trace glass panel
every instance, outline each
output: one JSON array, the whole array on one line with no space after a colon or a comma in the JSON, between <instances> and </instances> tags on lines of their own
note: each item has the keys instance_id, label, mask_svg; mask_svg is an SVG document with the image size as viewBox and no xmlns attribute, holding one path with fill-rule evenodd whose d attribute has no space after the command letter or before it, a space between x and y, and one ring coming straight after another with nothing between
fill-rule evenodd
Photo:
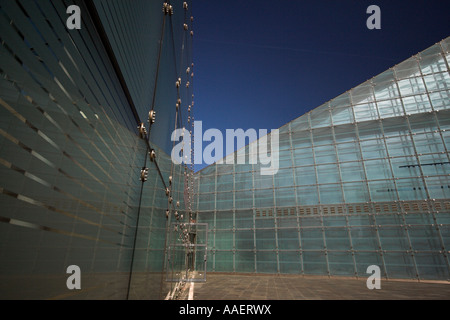
<instances>
[{"instance_id":1,"label":"glass panel","mask_svg":"<svg viewBox=\"0 0 450 320\"><path fill-rule=\"evenodd\" d=\"M343 201L342 191L341 186L337 184L333 185L329 184L331 185L319 185L320 203L323 204L335 204L342 203Z\"/></svg>"},{"instance_id":2,"label":"glass panel","mask_svg":"<svg viewBox=\"0 0 450 320\"><path fill-rule=\"evenodd\" d=\"M215 210L215 194L213 193L210 193L206 194L201 194L199 195L198 204L199 210Z\"/></svg>"},{"instance_id":3,"label":"glass panel","mask_svg":"<svg viewBox=\"0 0 450 320\"><path fill-rule=\"evenodd\" d=\"M214 255L214 261L213 268L214 266L214 271L218 272L222 271L233 270L233 252L229 251L217 251L217 250L213 253ZM211 258L208 259L211 260Z\"/></svg>"},{"instance_id":4,"label":"glass panel","mask_svg":"<svg viewBox=\"0 0 450 320\"><path fill-rule=\"evenodd\" d=\"M343 187L345 202L350 203L365 202L370 201L370 197L369 192L367 189L367 187L366 183L344 183L342 187Z\"/></svg>"},{"instance_id":5,"label":"glass panel","mask_svg":"<svg viewBox=\"0 0 450 320\"><path fill-rule=\"evenodd\" d=\"M348 142L353 141L357 141L358 139L356 131L356 126L354 125L343 125L335 127L334 131L335 135L336 143Z\"/></svg>"},{"instance_id":6,"label":"glass panel","mask_svg":"<svg viewBox=\"0 0 450 320\"><path fill-rule=\"evenodd\" d=\"M274 206L273 190L271 189L265 189L263 190L255 190L255 196L254 194L255 200L255 204L257 208L272 207Z\"/></svg>"},{"instance_id":7,"label":"glass panel","mask_svg":"<svg viewBox=\"0 0 450 320\"><path fill-rule=\"evenodd\" d=\"M427 198L426 190L421 179L417 178L418 179L400 179L396 182L397 186L399 200L422 200Z\"/></svg>"},{"instance_id":8,"label":"glass panel","mask_svg":"<svg viewBox=\"0 0 450 320\"><path fill-rule=\"evenodd\" d=\"M420 176L420 168L417 162L417 158L412 156L408 157L400 157L391 159L391 163L393 172L395 177L397 178L412 177L416 177Z\"/></svg>"},{"instance_id":9,"label":"glass panel","mask_svg":"<svg viewBox=\"0 0 450 320\"><path fill-rule=\"evenodd\" d=\"M389 181L383 180L385 181L370 181L368 182L370 194L372 201L376 202L379 201L397 201L398 199L395 185L393 181Z\"/></svg>"},{"instance_id":10,"label":"glass panel","mask_svg":"<svg viewBox=\"0 0 450 320\"><path fill-rule=\"evenodd\" d=\"M365 104L363 103L374 101L374 99L372 85L369 80L366 82L354 88L350 91L351 94L352 104Z\"/></svg>"},{"instance_id":11,"label":"glass panel","mask_svg":"<svg viewBox=\"0 0 450 320\"><path fill-rule=\"evenodd\" d=\"M240 210L235 212L235 226L237 229L242 228L252 228L253 226L253 211L251 210L246 210L242 211ZM236 234L236 240L237 238L237 232Z\"/></svg>"},{"instance_id":12,"label":"glass panel","mask_svg":"<svg viewBox=\"0 0 450 320\"><path fill-rule=\"evenodd\" d=\"M444 143L446 147L446 150L450 150L450 132L448 131L444 131L446 132L440 131L442 132L442 136Z\"/></svg>"},{"instance_id":13,"label":"glass panel","mask_svg":"<svg viewBox=\"0 0 450 320\"><path fill-rule=\"evenodd\" d=\"M363 140L369 139L382 138L383 136L383 132L378 121L368 121L370 122L359 123L358 126L358 130L360 139Z\"/></svg>"},{"instance_id":14,"label":"glass panel","mask_svg":"<svg viewBox=\"0 0 450 320\"><path fill-rule=\"evenodd\" d=\"M355 105L354 108L355 120L359 122L363 121L374 120L378 119L378 114L375 102L367 102L369 103Z\"/></svg>"},{"instance_id":15,"label":"glass panel","mask_svg":"<svg viewBox=\"0 0 450 320\"><path fill-rule=\"evenodd\" d=\"M322 219L318 217L300 217L299 219L301 228L302 227L321 227L323 223L322 224Z\"/></svg>"},{"instance_id":16,"label":"glass panel","mask_svg":"<svg viewBox=\"0 0 450 320\"><path fill-rule=\"evenodd\" d=\"M242 250L244 249L253 250L254 246L254 233L246 230L237 230L235 233L235 245L237 250Z\"/></svg>"},{"instance_id":17,"label":"glass panel","mask_svg":"<svg viewBox=\"0 0 450 320\"><path fill-rule=\"evenodd\" d=\"M347 106L349 107L342 108L338 108L332 109L332 119L333 125L339 125L343 124L352 123L354 122L353 111L352 106Z\"/></svg>"},{"instance_id":18,"label":"glass panel","mask_svg":"<svg viewBox=\"0 0 450 320\"><path fill-rule=\"evenodd\" d=\"M389 153L390 157L409 155L414 155L414 150L411 139L409 136L401 136L397 137L386 138L386 143Z\"/></svg>"},{"instance_id":19,"label":"glass panel","mask_svg":"<svg viewBox=\"0 0 450 320\"><path fill-rule=\"evenodd\" d=\"M443 72L447 71L447 65L446 65L444 56L441 54L436 54L438 55L434 55L423 58L420 61L420 66L422 70L422 73L425 75L432 73L436 73Z\"/></svg>"},{"instance_id":20,"label":"glass panel","mask_svg":"<svg viewBox=\"0 0 450 320\"><path fill-rule=\"evenodd\" d=\"M274 249L276 245L275 240L275 230L273 229L256 229L255 234L256 244L256 248L257 250L268 249ZM276 263L276 258L275 261Z\"/></svg>"},{"instance_id":21,"label":"glass panel","mask_svg":"<svg viewBox=\"0 0 450 320\"><path fill-rule=\"evenodd\" d=\"M344 163L340 164L341 177L343 182L359 181L363 181L365 179L364 168L362 162L348 162Z\"/></svg>"},{"instance_id":22,"label":"glass panel","mask_svg":"<svg viewBox=\"0 0 450 320\"><path fill-rule=\"evenodd\" d=\"M378 250L379 246L378 242L377 233L374 228L370 227L351 227L351 232L352 244L354 249L360 251L373 251Z\"/></svg>"},{"instance_id":23,"label":"glass panel","mask_svg":"<svg viewBox=\"0 0 450 320\"><path fill-rule=\"evenodd\" d=\"M317 164L330 163L336 163L337 159L336 155L335 148L332 144L327 146L319 146L314 148L314 150L315 160Z\"/></svg>"},{"instance_id":24,"label":"glass panel","mask_svg":"<svg viewBox=\"0 0 450 320\"><path fill-rule=\"evenodd\" d=\"M246 252L248 251L237 251L235 255L235 266L236 270L239 270L243 272L255 272L255 253L252 251Z\"/></svg>"},{"instance_id":25,"label":"glass panel","mask_svg":"<svg viewBox=\"0 0 450 320\"><path fill-rule=\"evenodd\" d=\"M430 198L435 199L446 199L450 198L450 178L447 176L441 176L437 177L429 177L425 178L426 183L428 192L430 196Z\"/></svg>"},{"instance_id":26,"label":"glass panel","mask_svg":"<svg viewBox=\"0 0 450 320\"><path fill-rule=\"evenodd\" d=\"M217 212L216 215L215 225L216 229L232 229L233 227L233 213L231 212Z\"/></svg>"},{"instance_id":27,"label":"glass panel","mask_svg":"<svg viewBox=\"0 0 450 320\"><path fill-rule=\"evenodd\" d=\"M200 192L204 193L207 192L214 192L215 190L215 177L213 176L203 176L201 177L200 188Z\"/></svg>"},{"instance_id":28,"label":"glass panel","mask_svg":"<svg viewBox=\"0 0 450 320\"><path fill-rule=\"evenodd\" d=\"M280 250L292 250L299 249L300 244L299 241L299 230L297 229L278 229L277 235L278 239L278 246Z\"/></svg>"},{"instance_id":29,"label":"glass panel","mask_svg":"<svg viewBox=\"0 0 450 320\"><path fill-rule=\"evenodd\" d=\"M347 107L351 105L349 93L346 92L335 98L330 101L330 107L331 109Z\"/></svg>"},{"instance_id":30,"label":"glass panel","mask_svg":"<svg viewBox=\"0 0 450 320\"><path fill-rule=\"evenodd\" d=\"M383 250L388 250L405 251L410 249L409 243L406 232L403 228L399 226L395 227L391 227L383 226L384 227L379 227L378 232L380 237L381 245Z\"/></svg>"},{"instance_id":31,"label":"glass panel","mask_svg":"<svg viewBox=\"0 0 450 320\"><path fill-rule=\"evenodd\" d=\"M328 270L326 261L326 257L324 253L320 251L303 251L303 259L304 273L306 274L321 275L328 274Z\"/></svg>"},{"instance_id":32,"label":"glass panel","mask_svg":"<svg viewBox=\"0 0 450 320\"><path fill-rule=\"evenodd\" d=\"M297 197L298 197L297 201L298 205L316 205L319 203L318 196L317 187L315 186L308 186L306 187L298 187L296 188L297 192Z\"/></svg>"},{"instance_id":33,"label":"glass panel","mask_svg":"<svg viewBox=\"0 0 450 320\"><path fill-rule=\"evenodd\" d=\"M214 232L215 236L215 249L219 250L224 249L222 250L226 250L233 246L233 233L227 230L217 230Z\"/></svg>"},{"instance_id":34,"label":"glass panel","mask_svg":"<svg viewBox=\"0 0 450 320\"><path fill-rule=\"evenodd\" d=\"M313 166L307 166L303 167L299 167L295 169L296 183L298 185L312 185L317 183L316 178L315 167Z\"/></svg>"},{"instance_id":35,"label":"glass panel","mask_svg":"<svg viewBox=\"0 0 450 320\"><path fill-rule=\"evenodd\" d=\"M429 56L433 56L442 52L440 44L436 44L426 49L420 53L419 54L422 59L423 59Z\"/></svg>"},{"instance_id":36,"label":"glass panel","mask_svg":"<svg viewBox=\"0 0 450 320\"><path fill-rule=\"evenodd\" d=\"M290 122L290 128L292 132L296 132L303 131L310 129L309 120L308 121L309 116L310 115L306 114Z\"/></svg>"},{"instance_id":37,"label":"glass panel","mask_svg":"<svg viewBox=\"0 0 450 320\"><path fill-rule=\"evenodd\" d=\"M363 156L364 160L372 159L387 158L386 147L384 143L384 140L368 140L366 141L361 141L360 143Z\"/></svg>"},{"instance_id":38,"label":"glass panel","mask_svg":"<svg viewBox=\"0 0 450 320\"><path fill-rule=\"evenodd\" d=\"M260 174L260 172L256 172L253 174L254 182L254 187L258 189L267 188L273 188L273 176L263 175Z\"/></svg>"},{"instance_id":39,"label":"glass panel","mask_svg":"<svg viewBox=\"0 0 450 320\"><path fill-rule=\"evenodd\" d=\"M368 274L366 272L368 267L372 265L377 265L381 267L381 276L385 278L385 274L383 266L384 263L380 254L376 252L356 252L355 255L356 267L358 275L359 276L363 277L367 277Z\"/></svg>"},{"instance_id":40,"label":"glass panel","mask_svg":"<svg viewBox=\"0 0 450 320\"><path fill-rule=\"evenodd\" d=\"M421 279L428 280L437 280L435 279L445 280L449 278L449 273L446 258L443 254L424 252L419 252L414 255L420 280Z\"/></svg>"},{"instance_id":41,"label":"glass panel","mask_svg":"<svg viewBox=\"0 0 450 320\"><path fill-rule=\"evenodd\" d=\"M252 192L247 190L248 191L239 191L234 193L234 204L235 208L243 209L244 208L252 208L253 206L253 194Z\"/></svg>"},{"instance_id":42,"label":"glass panel","mask_svg":"<svg viewBox=\"0 0 450 320\"><path fill-rule=\"evenodd\" d=\"M216 209L218 210L222 210L230 208L234 207L233 206L233 192L220 192L216 194Z\"/></svg>"},{"instance_id":43,"label":"glass panel","mask_svg":"<svg viewBox=\"0 0 450 320\"><path fill-rule=\"evenodd\" d=\"M423 155L419 156L419 162L424 176L441 175L446 175L450 174L450 163L446 154L439 153L435 154Z\"/></svg>"},{"instance_id":44,"label":"glass panel","mask_svg":"<svg viewBox=\"0 0 450 320\"><path fill-rule=\"evenodd\" d=\"M414 142L415 143L416 151L419 154L434 153L441 153L444 148L441 137L440 137L439 133L431 132L427 132L429 133L421 134L417 134L413 136Z\"/></svg>"},{"instance_id":45,"label":"glass panel","mask_svg":"<svg viewBox=\"0 0 450 320\"><path fill-rule=\"evenodd\" d=\"M328 257L330 272L331 275L351 275L355 273L355 268L353 260L352 254L348 252L329 252Z\"/></svg>"},{"instance_id":46,"label":"glass panel","mask_svg":"<svg viewBox=\"0 0 450 320\"><path fill-rule=\"evenodd\" d=\"M250 172L247 172L243 173L236 173L234 177L235 181L234 188L236 190L242 190L251 189L253 186L253 182L252 173Z\"/></svg>"},{"instance_id":47,"label":"glass panel","mask_svg":"<svg viewBox=\"0 0 450 320\"><path fill-rule=\"evenodd\" d=\"M380 116L380 118L396 117L404 115L403 108L402 104L400 99L392 99L390 100L382 101L378 101L377 104Z\"/></svg>"},{"instance_id":48,"label":"glass panel","mask_svg":"<svg viewBox=\"0 0 450 320\"><path fill-rule=\"evenodd\" d=\"M417 78L412 78L401 80L398 81L398 85L402 96L406 96L416 94L424 93L425 91L425 86L421 77L415 77Z\"/></svg>"},{"instance_id":49,"label":"glass panel","mask_svg":"<svg viewBox=\"0 0 450 320\"><path fill-rule=\"evenodd\" d=\"M229 191L233 190L233 185L234 183L233 178L233 174L229 174L225 175L217 175L216 179L217 179L218 190L223 191Z\"/></svg>"},{"instance_id":50,"label":"glass panel","mask_svg":"<svg viewBox=\"0 0 450 320\"><path fill-rule=\"evenodd\" d=\"M294 149L298 148L311 147L312 145L310 134L310 132L308 131L306 131L301 132L293 132L291 136L292 142L292 146Z\"/></svg>"},{"instance_id":51,"label":"glass panel","mask_svg":"<svg viewBox=\"0 0 450 320\"><path fill-rule=\"evenodd\" d=\"M300 256L298 252L286 251L280 251L279 253L280 267L280 272L283 273L300 274L301 270Z\"/></svg>"},{"instance_id":52,"label":"glass panel","mask_svg":"<svg viewBox=\"0 0 450 320\"><path fill-rule=\"evenodd\" d=\"M324 216L323 223L324 226L335 227L345 227L347 224L345 216Z\"/></svg>"},{"instance_id":53,"label":"glass panel","mask_svg":"<svg viewBox=\"0 0 450 320\"><path fill-rule=\"evenodd\" d=\"M324 128L320 129L313 129L312 134L315 147L316 146L328 144L332 144L333 142L333 133L331 128Z\"/></svg>"},{"instance_id":54,"label":"glass panel","mask_svg":"<svg viewBox=\"0 0 450 320\"><path fill-rule=\"evenodd\" d=\"M424 76L424 80L427 87L427 90L431 92L432 91L450 90L450 77L449 72L445 72L441 73L438 73L430 75Z\"/></svg>"},{"instance_id":55,"label":"glass panel","mask_svg":"<svg viewBox=\"0 0 450 320\"><path fill-rule=\"evenodd\" d=\"M291 150L286 151L282 152L278 153L273 153L274 157L275 158L278 154L279 162L279 167L282 168L292 167L292 157Z\"/></svg>"},{"instance_id":56,"label":"glass panel","mask_svg":"<svg viewBox=\"0 0 450 320\"><path fill-rule=\"evenodd\" d=\"M256 266L257 272L266 273L276 273L278 272L277 267L277 259L276 254L275 252L265 251L257 251L256 254L256 261L257 265Z\"/></svg>"},{"instance_id":57,"label":"glass panel","mask_svg":"<svg viewBox=\"0 0 450 320\"><path fill-rule=\"evenodd\" d=\"M418 62L416 58L412 57L412 58L408 59L401 63L395 66L394 71L395 69L396 78L399 79L408 78L410 77L421 76Z\"/></svg>"},{"instance_id":58,"label":"glass panel","mask_svg":"<svg viewBox=\"0 0 450 320\"><path fill-rule=\"evenodd\" d=\"M450 37L446 37L448 38L442 40L440 43L443 51L448 53L449 51L450 53Z\"/></svg>"},{"instance_id":59,"label":"glass panel","mask_svg":"<svg viewBox=\"0 0 450 320\"><path fill-rule=\"evenodd\" d=\"M328 107L328 103L327 103L313 110L310 114L311 127L313 128L326 127L331 125L331 120L330 111Z\"/></svg>"},{"instance_id":60,"label":"glass panel","mask_svg":"<svg viewBox=\"0 0 450 320\"><path fill-rule=\"evenodd\" d=\"M207 223L210 229L214 228L215 226L215 216L214 212L209 211L207 212L199 212L198 215L198 220L202 222L203 223ZM209 241L213 240L213 237L210 237Z\"/></svg>"},{"instance_id":61,"label":"glass panel","mask_svg":"<svg viewBox=\"0 0 450 320\"><path fill-rule=\"evenodd\" d=\"M430 100L432 105L435 110L439 110L450 109L450 93L447 91L441 91L437 92L434 92L429 94Z\"/></svg>"},{"instance_id":62,"label":"glass panel","mask_svg":"<svg viewBox=\"0 0 450 320\"><path fill-rule=\"evenodd\" d=\"M302 248L304 250L319 250L324 249L324 243L323 234L320 228L302 228L300 229L300 233Z\"/></svg>"},{"instance_id":63,"label":"glass panel","mask_svg":"<svg viewBox=\"0 0 450 320\"><path fill-rule=\"evenodd\" d=\"M421 113L426 112L431 110L431 105L430 103L427 95L413 95L415 96L403 97L402 99L405 110L407 114Z\"/></svg>"},{"instance_id":64,"label":"glass panel","mask_svg":"<svg viewBox=\"0 0 450 320\"><path fill-rule=\"evenodd\" d=\"M393 253L388 253L384 254L386 269L388 276L394 278L399 278L412 279L417 278L417 273L415 269L413 259L410 253L404 252L405 253L398 252Z\"/></svg>"},{"instance_id":65,"label":"glass panel","mask_svg":"<svg viewBox=\"0 0 450 320\"><path fill-rule=\"evenodd\" d=\"M288 132L284 133L279 133L279 150L282 151L289 150L290 148L290 133Z\"/></svg>"},{"instance_id":66,"label":"glass panel","mask_svg":"<svg viewBox=\"0 0 450 320\"><path fill-rule=\"evenodd\" d=\"M279 169L277 173L274 177L275 183L275 187L281 187L290 186L294 185L294 171L291 167L287 169Z\"/></svg>"},{"instance_id":67,"label":"glass panel","mask_svg":"<svg viewBox=\"0 0 450 320\"><path fill-rule=\"evenodd\" d=\"M257 219L255 219L255 227L257 230L260 229L269 229L267 228L274 229L275 227L275 220L273 214L273 209L267 209L265 210L256 210L256 215Z\"/></svg>"},{"instance_id":68,"label":"glass panel","mask_svg":"<svg viewBox=\"0 0 450 320\"><path fill-rule=\"evenodd\" d=\"M399 96L399 94L396 83L394 81L391 81L387 82L380 82L375 84L374 89L375 97L377 101L385 100L395 98ZM392 76L392 72L389 72L391 75Z\"/></svg>"},{"instance_id":69,"label":"glass panel","mask_svg":"<svg viewBox=\"0 0 450 320\"><path fill-rule=\"evenodd\" d=\"M338 166L335 164L328 164L326 165L319 165L316 167L318 178L318 183L336 183L340 181Z\"/></svg>"},{"instance_id":70,"label":"glass panel","mask_svg":"<svg viewBox=\"0 0 450 320\"><path fill-rule=\"evenodd\" d=\"M311 148L305 148L303 149L297 149L293 151L294 163L295 166L300 166L313 165L314 163L314 158L313 149Z\"/></svg>"},{"instance_id":71,"label":"glass panel","mask_svg":"<svg viewBox=\"0 0 450 320\"><path fill-rule=\"evenodd\" d=\"M275 195L276 205L277 207L296 206L296 202L295 189L293 188L281 188L279 189L275 189Z\"/></svg>"},{"instance_id":72,"label":"glass panel","mask_svg":"<svg viewBox=\"0 0 450 320\"><path fill-rule=\"evenodd\" d=\"M360 147L357 142L353 143L347 143L337 144L336 147L338 155L339 162L351 161L355 161L362 160L362 156L360 151Z\"/></svg>"},{"instance_id":73,"label":"glass panel","mask_svg":"<svg viewBox=\"0 0 450 320\"><path fill-rule=\"evenodd\" d=\"M442 131L442 135L447 135L447 129L450 129L450 111L445 110L443 111L438 112L434 115L436 115L440 128Z\"/></svg>"},{"instance_id":74,"label":"glass panel","mask_svg":"<svg viewBox=\"0 0 450 320\"><path fill-rule=\"evenodd\" d=\"M439 252L442 248L441 243L440 245L439 235L436 229L430 225L424 226L414 225L408 228L408 234L410 238L412 246L414 250L423 251L435 251Z\"/></svg>"},{"instance_id":75,"label":"glass panel","mask_svg":"<svg viewBox=\"0 0 450 320\"><path fill-rule=\"evenodd\" d=\"M403 135L407 135L410 133L408 123L405 117L404 117L399 118L383 119L382 122L384 134L386 137L393 136Z\"/></svg>"},{"instance_id":76,"label":"glass panel","mask_svg":"<svg viewBox=\"0 0 450 320\"><path fill-rule=\"evenodd\" d=\"M331 228L325 228L324 230L325 234L325 238L327 250L350 250L350 242L349 238L348 229L347 228L333 227Z\"/></svg>"},{"instance_id":77,"label":"glass panel","mask_svg":"<svg viewBox=\"0 0 450 320\"><path fill-rule=\"evenodd\" d=\"M394 80L394 73L392 69L389 69L376 76L372 79L372 82L376 84L376 85L382 83L390 82Z\"/></svg>"}]
</instances>

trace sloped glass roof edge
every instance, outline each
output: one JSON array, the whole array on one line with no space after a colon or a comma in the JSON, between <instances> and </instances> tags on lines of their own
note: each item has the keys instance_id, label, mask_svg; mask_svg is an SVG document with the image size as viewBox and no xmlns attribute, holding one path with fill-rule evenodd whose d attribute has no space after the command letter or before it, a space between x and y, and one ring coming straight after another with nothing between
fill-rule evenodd
<instances>
[{"instance_id":1,"label":"sloped glass roof edge","mask_svg":"<svg viewBox=\"0 0 450 320\"><path fill-rule=\"evenodd\" d=\"M286 132L286 127L288 128L294 123L305 117L309 117L314 116L315 113L322 113L325 109L329 109L331 104L335 102L336 99L339 99L347 94L351 95L351 91L354 90L363 85L367 85L367 83L373 83L377 79L382 79L388 72L392 72L393 77L395 68L406 61L411 59L415 57L422 57L422 54L431 50L434 52L436 50L431 48L438 46L437 45L441 46L443 51L450 50L450 36L449 36L432 45L416 54L410 56L409 58L405 59L382 72L365 81L354 87L342 93L336 97L325 102L321 104L317 107L290 121L278 129L281 132ZM229 154L218 161L202 169L195 173L196 174L202 172L204 169L222 162L233 154L236 154L240 149ZM248 146L253 143L258 143L261 137L256 140L242 148L249 147ZM310 124L308 127L302 130L295 130L298 131L307 131L311 129ZM388 77L385 81L389 81ZM392 77L392 82L394 79ZM305 122L309 122L309 120Z\"/></svg>"},{"instance_id":2,"label":"sloped glass roof edge","mask_svg":"<svg viewBox=\"0 0 450 320\"><path fill-rule=\"evenodd\" d=\"M444 51L444 44L450 43L450 36L434 44L420 52L409 57L396 64L384 71L361 83L354 87L342 93L336 97L327 101L327 102L321 104L317 107L283 125L282 127L286 126L309 114L310 116L314 116L315 112L316 113L322 112L324 106L333 105L337 99L340 99L347 94L350 94L350 92L365 84L373 82L377 83L382 81L383 82L390 81L390 77L384 78L390 71L394 77L394 69L406 61L416 57L422 57L423 53L428 52L431 50L435 53L435 49L432 49L438 45L443 44L442 48ZM374 81L378 79L381 81ZM446 45L449 47L450 49L450 45ZM394 78L391 79L394 80Z\"/></svg>"}]
</instances>

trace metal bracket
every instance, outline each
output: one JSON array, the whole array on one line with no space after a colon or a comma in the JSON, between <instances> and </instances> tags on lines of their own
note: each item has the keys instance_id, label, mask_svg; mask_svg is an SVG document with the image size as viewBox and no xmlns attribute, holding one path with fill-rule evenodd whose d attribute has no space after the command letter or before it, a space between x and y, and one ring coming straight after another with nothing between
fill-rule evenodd
<instances>
[{"instance_id":1,"label":"metal bracket","mask_svg":"<svg viewBox=\"0 0 450 320\"><path fill-rule=\"evenodd\" d=\"M140 179L143 183L144 182L148 180L148 177L149 169L145 167L144 166L141 170Z\"/></svg>"}]
</instances>

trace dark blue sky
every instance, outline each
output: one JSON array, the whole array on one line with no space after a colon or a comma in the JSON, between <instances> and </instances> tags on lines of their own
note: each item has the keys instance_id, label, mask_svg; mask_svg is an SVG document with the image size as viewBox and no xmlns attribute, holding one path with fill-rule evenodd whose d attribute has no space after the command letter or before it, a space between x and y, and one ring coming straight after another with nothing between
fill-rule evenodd
<instances>
[{"instance_id":1,"label":"dark blue sky","mask_svg":"<svg viewBox=\"0 0 450 320\"><path fill-rule=\"evenodd\" d=\"M275 129L298 117L445 38L450 35L450 0L371 1L359 0L319 0L315 1L293 0L193 0L194 24L194 52L195 74L194 82L195 104L195 119L203 121L203 131L209 128L226 129ZM373 4L381 8L381 30L369 30L365 25L370 15L366 13L367 7ZM196 164L196 170L204 167Z\"/></svg>"}]
</instances>

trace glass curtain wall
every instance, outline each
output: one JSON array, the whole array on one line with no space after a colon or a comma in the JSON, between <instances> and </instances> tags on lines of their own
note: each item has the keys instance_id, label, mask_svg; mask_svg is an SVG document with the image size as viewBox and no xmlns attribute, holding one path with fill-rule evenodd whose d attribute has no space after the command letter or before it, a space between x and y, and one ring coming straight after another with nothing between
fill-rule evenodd
<instances>
[{"instance_id":1,"label":"glass curtain wall","mask_svg":"<svg viewBox=\"0 0 450 320\"><path fill-rule=\"evenodd\" d=\"M192 50L192 23L189 2L175 1L166 4L162 1L69 1L0 0L1 43L0 48L0 207L0 298L8 299L161 299L171 289L165 282L165 252L167 229L175 208L189 213L190 199L189 180L192 176L189 168L171 163L170 155L172 129L183 127L189 128L192 102ZM79 266L81 273L81 290L69 290L66 282L71 274L66 272L70 265ZM72 14L66 12L69 5L78 5L81 16L81 29L69 30L65 22ZM148 113L156 110L156 121L150 125Z\"/></svg>"},{"instance_id":2,"label":"glass curtain wall","mask_svg":"<svg viewBox=\"0 0 450 320\"><path fill-rule=\"evenodd\" d=\"M210 226L208 241L208 270L218 272L278 273L314 275L367 277L367 266L378 265L384 278L449 280L450 216L450 73L450 37L433 46L287 124L279 129L279 153L274 155L279 157L280 168L274 176L262 176L258 164L227 165L215 163L195 175L196 207L199 222L206 223ZM249 145L245 150L248 164Z\"/></svg>"}]
</instances>

